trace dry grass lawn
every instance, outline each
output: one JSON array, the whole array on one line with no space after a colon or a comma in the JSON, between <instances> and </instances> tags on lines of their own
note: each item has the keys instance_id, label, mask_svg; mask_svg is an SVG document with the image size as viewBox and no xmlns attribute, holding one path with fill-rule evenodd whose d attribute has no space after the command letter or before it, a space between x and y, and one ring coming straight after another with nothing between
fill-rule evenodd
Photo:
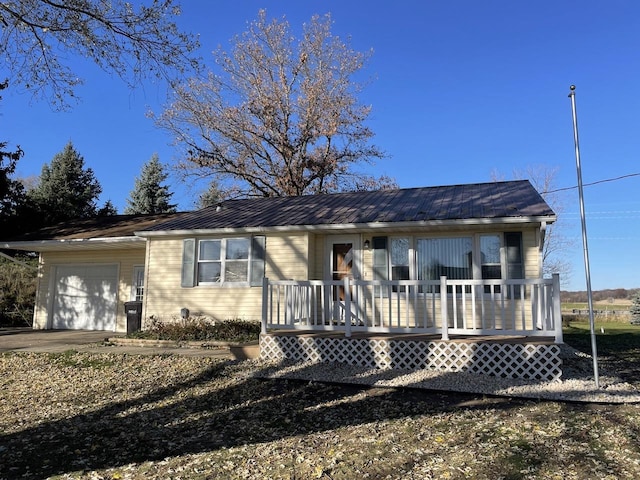
<instances>
[{"instance_id":1,"label":"dry grass lawn","mask_svg":"<svg viewBox=\"0 0 640 480\"><path fill-rule=\"evenodd\" d=\"M0 359L0 479L301 479L631 479L640 478L640 405L597 405L536 401L407 390L375 389L304 382L253 379L249 374L260 367L257 363L227 363L213 359L160 356L131 356L108 353L69 353L61 354L3 354Z\"/></svg>"}]
</instances>

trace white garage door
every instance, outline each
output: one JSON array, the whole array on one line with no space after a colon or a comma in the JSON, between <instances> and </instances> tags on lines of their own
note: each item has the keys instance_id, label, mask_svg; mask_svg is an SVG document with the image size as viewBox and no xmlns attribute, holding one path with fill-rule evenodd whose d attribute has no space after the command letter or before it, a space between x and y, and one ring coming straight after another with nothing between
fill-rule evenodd
<instances>
[{"instance_id":1,"label":"white garage door","mask_svg":"<svg viewBox=\"0 0 640 480\"><path fill-rule=\"evenodd\" d=\"M117 279L118 269L117 265L90 265L88 266L58 266L56 270L52 318L52 328L60 329L115 330L117 307Z\"/></svg>"}]
</instances>

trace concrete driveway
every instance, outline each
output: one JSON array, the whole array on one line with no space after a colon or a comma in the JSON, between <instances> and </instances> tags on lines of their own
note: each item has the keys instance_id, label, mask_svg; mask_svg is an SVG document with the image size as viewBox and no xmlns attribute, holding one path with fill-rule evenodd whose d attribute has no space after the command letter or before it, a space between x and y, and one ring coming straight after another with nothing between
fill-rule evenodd
<instances>
[{"instance_id":1,"label":"concrete driveway","mask_svg":"<svg viewBox=\"0 0 640 480\"><path fill-rule=\"evenodd\" d=\"M255 358L257 350L253 348L248 353L242 348L213 349L150 345L145 347L139 344L105 344L104 341L110 338L124 336L110 331L62 330L35 330L28 328L0 328L0 353L12 351L21 352L58 353L70 350L87 351L98 353L120 353L146 355L171 354L195 357L212 357L229 359L244 360L248 358Z\"/></svg>"},{"instance_id":2,"label":"concrete driveway","mask_svg":"<svg viewBox=\"0 0 640 480\"><path fill-rule=\"evenodd\" d=\"M98 344L114 334L113 332L99 331L65 330L35 330L28 328L2 328L0 331L0 352L13 351L48 352L62 352L72 349L78 350L80 349L97 348Z\"/></svg>"}]
</instances>

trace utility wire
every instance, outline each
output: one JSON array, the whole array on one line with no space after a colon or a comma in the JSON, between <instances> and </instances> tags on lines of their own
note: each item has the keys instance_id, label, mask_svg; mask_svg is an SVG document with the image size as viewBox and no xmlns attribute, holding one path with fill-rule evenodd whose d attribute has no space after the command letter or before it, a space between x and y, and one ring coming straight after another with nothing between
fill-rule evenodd
<instances>
[{"instance_id":1,"label":"utility wire","mask_svg":"<svg viewBox=\"0 0 640 480\"><path fill-rule=\"evenodd\" d=\"M615 181L636 176L640 176L640 173L633 173L613 178L605 179L589 183L584 183L583 186L591 186L603 183ZM555 193L563 191L572 190L578 188L577 186L565 187L545 192L545 194Z\"/></svg>"}]
</instances>

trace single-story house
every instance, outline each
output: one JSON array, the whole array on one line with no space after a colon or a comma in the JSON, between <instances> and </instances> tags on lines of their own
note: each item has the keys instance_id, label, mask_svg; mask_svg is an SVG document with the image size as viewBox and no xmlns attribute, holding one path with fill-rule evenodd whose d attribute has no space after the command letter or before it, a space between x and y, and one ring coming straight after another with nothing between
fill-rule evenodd
<instances>
[{"instance_id":1,"label":"single-story house","mask_svg":"<svg viewBox=\"0 0 640 480\"><path fill-rule=\"evenodd\" d=\"M124 301L141 299L143 319L177 320L187 308L191 315L221 320L237 318L263 322L261 349L270 356L326 358L321 342L328 345L330 359L343 359L334 352L352 347L336 347L336 335L345 346L367 337L364 356L377 364L394 364L388 345L372 348L369 337L389 335L407 340L413 335L434 335L449 345L460 338L507 339L502 345L514 344L513 338L532 339L536 345L562 343L558 278L542 279L542 252L546 228L557 216L527 180L458 185L303 196L232 200L201 210L162 216L136 217L120 216L71 223L0 243L0 248L40 252L40 260L34 328L73 328L127 331ZM557 361L557 348L541 353Z\"/></svg>"}]
</instances>

